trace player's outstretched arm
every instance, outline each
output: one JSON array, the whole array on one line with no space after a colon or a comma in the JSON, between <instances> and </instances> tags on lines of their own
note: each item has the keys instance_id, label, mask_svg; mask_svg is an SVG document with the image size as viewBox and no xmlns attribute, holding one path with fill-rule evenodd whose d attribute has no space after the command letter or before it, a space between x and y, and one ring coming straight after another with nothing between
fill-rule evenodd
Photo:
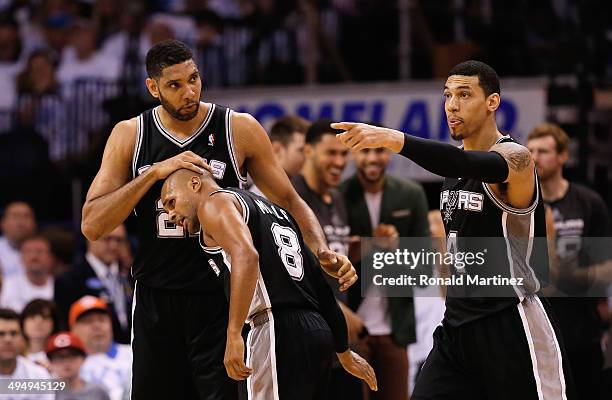
<instances>
[{"instance_id":1,"label":"player's outstretched arm","mask_svg":"<svg viewBox=\"0 0 612 400\"><path fill-rule=\"evenodd\" d=\"M358 150L369 148L385 147L411 160L431 172L444 177L455 178L474 178L489 183L498 183L506 181L509 173L507 164L503 156L495 152L487 151L465 151L450 144L415 137L396 130L359 123L345 122L331 124L333 128L346 130L337 136L342 143L353 150Z\"/></svg>"},{"instance_id":2,"label":"player's outstretched arm","mask_svg":"<svg viewBox=\"0 0 612 400\"><path fill-rule=\"evenodd\" d=\"M224 362L228 376L236 380L243 380L249 377L253 370L244 364L244 343L242 337L242 331L254 293L259 272L259 258L258 253L254 247L250 232L242 214L242 207L231 194L218 193L208 200L198 211L199 219L205 232L230 255L232 265L230 287L229 319L227 331L227 338Z\"/></svg>"},{"instance_id":3,"label":"player's outstretched arm","mask_svg":"<svg viewBox=\"0 0 612 400\"><path fill-rule=\"evenodd\" d=\"M136 118L119 122L114 128L106 144L100 168L89 189L82 211L81 231L90 240L96 240L112 230L127 218L138 202L157 180L165 178L176 169L187 168L200 173L202 168L209 168L200 157L191 152L184 152L172 158L156 164L131 181L131 166L136 138Z\"/></svg>"},{"instance_id":4,"label":"player's outstretched arm","mask_svg":"<svg viewBox=\"0 0 612 400\"><path fill-rule=\"evenodd\" d=\"M273 202L288 210L297 222L308 246L320 259L321 265L328 274L338 279L341 291L345 291L357 281L356 271L347 258L332 251L328 248L323 231L314 213L295 191L286 174L275 158L269 138L262 126L251 115L244 113L233 113L232 119L234 139L238 152L242 153L250 175L258 188Z\"/></svg>"}]
</instances>

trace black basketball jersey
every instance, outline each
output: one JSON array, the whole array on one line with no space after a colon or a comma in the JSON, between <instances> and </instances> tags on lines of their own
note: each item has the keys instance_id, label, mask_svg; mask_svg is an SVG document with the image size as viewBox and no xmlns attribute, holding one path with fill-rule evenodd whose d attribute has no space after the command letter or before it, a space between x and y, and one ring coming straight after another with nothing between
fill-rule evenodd
<instances>
[{"instance_id":1,"label":"black basketball jersey","mask_svg":"<svg viewBox=\"0 0 612 400\"><path fill-rule=\"evenodd\" d=\"M320 295L321 290L331 291L324 280L318 260L305 244L297 223L286 210L262 197L243 189L227 188L214 193L222 192L234 194L242 206L243 216L248 225L255 249L259 252L259 264L260 272L249 312L249 318L268 309L277 310L283 308L309 309L321 312ZM206 247L201 232L200 243L207 257L207 264L224 283L228 297L231 268L231 258L221 247Z\"/></svg>"},{"instance_id":2,"label":"black basketball jersey","mask_svg":"<svg viewBox=\"0 0 612 400\"><path fill-rule=\"evenodd\" d=\"M498 199L488 184L476 179L444 179L440 198L440 208L447 237L447 247L449 251L473 251L483 244L487 249L483 265L464 268L465 275L484 277L521 278L522 285L503 285L485 289L472 285L449 285L447 295L445 317L454 327L491 314L518 303L520 297L538 292L548 275L548 257L544 239L533 239L546 237L545 211L537 176L531 205L525 209L518 209L511 207ZM508 136L503 136L496 143L510 142L514 140ZM453 267L453 274L457 275L463 272ZM486 297L477 293L483 293L490 289ZM461 238L480 238L470 240Z\"/></svg>"},{"instance_id":3,"label":"black basketball jersey","mask_svg":"<svg viewBox=\"0 0 612 400\"><path fill-rule=\"evenodd\" d=\"M169 223L169 215L164 211L160 198L163 181L157 181L138 203L135 209L137 217L139 246L132 269L132 274L136 280L149 287L175 290L204 291L218 288L218 284L207 265L198 243L197 235L191 237L182 227ZM247 180L241 175L234 151L231 120L232 110L210 103L208 112L201 125L187 138L178 141L162 124L159 114L159 106L148 110L139 115L137 119L137 138L134 152L132 169L134 178L156 163L165 160L185 151L189 150L203 157L214 171L213 175L221 186L239 186Z\"/></svg>"}]
</instances>

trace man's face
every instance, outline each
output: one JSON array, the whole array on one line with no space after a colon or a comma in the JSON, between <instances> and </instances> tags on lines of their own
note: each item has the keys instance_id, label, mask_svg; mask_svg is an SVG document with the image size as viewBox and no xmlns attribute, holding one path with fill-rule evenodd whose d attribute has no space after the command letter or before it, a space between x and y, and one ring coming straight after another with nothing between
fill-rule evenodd
<instances>
[{"instance_id":1,"label":"man's face","mask_svg":"<svg viewBox=\"0 0 612 400\"><path fill-rule=\"evenodd\" d=\"M334 136L336 135L330 133L322 136L319 142L306 145L306 151L307 157L311 160L318 178L321 181L328 187L335 187L339 185L341 179L341 175L347 163L349 150Z\"/></svg>"},{"instance_id":2,"label":"man's face","mask_svg":"<svg viewBox=\"0 0 612 400\"><path fill-rule=\"evenodd\" d=\"M379 182L384 176L386 168L390 160L390 151L384 148L377 148L373 149L364 149L353 153L358 175L363 179L364 179L368 182L373 183Z\"/></svg>"},{"instance_id":3,"label":"man's face","mask_svg":"<svg viewBox=\"0 0 612 400\"><path fill-rule=\"evenodd\" d=\"M111 318L106 312L99 310L94 310L85 313L76 320L72 330L83 342L86 348L89 353L104 353L110 348L113 339Z\"/></svg>"},{"instance_id":4,"label":"man's face","mask_svg":"<svg viewBox=\"0 0 612 400\"><path fill-rule=\"evenodd\" d=\"M191 183L183 180L175 180L166 184L162 187L161 198L165 210L169 215L169 222L181 226L191 234L197 234L200 229L200 225L197 214L197 197L196 193L200 186L194 188ZM199 181L198 177L194 175L191 179L195 179Z\"/></svg>"},{"instance_id":5,"label":"man's face","mask_svg":"<svg viewBox=\"0 0 612 400\"><path fill-rule=\"evenodd\" d=\"M22 245L20 250L23 263L25 268L28 273L39 276L48 275L50 274L53 267L54 258L48 241L38 238L34 238L25 241Z\"/></svg>"},{"instance_id":6,"label":"man's face","mask_svg":"<svg viewBox=\"0 0 612 400\"><path fill-rule=\"evenodd\" d=\"M16 359L21 343L21 332L19 322L15 320L0 319L0 361L8 361Z\"/></svg>"},{"instance_id":7,"label":"man's face","mask_svg":"<svg viewBox=\"0 0 612 400\"><path fill-rule=\"evenodd\" d=\"M153 82L149 79L146 81L152 94L159 99L164 109L174 118L181 121L187 121L193 119L198 113L202 85L198 70L193 60L187 60L187 61L164 68L160 77Z\"/></svg>"},{"instance_id":8,"label":"man's face","mask_svg":"<svg viewBox=\"0 0 612 400\"><path fill-rule=\"evenodd\" d=\"M123 245L126 243L127 239L126 231L124 226L120 225L111 232L98 240L93 242L88 242L89 247L89 251L107 265L111 265L113 263L118 262Z\"/></svg>"},{"instance_id":9,"label":"man's face","mask_svg":"<svg viewBox=\"0 0 612 400\"><path fill-rule=\"evenodd\" d=\"M484 90L479 84L479 78L476 76L453 75L448 77L444 87L445 109L448 124L452 138L456 140L461 140L470 137L473 133L478 132L485 122L490 113L495 111L498 104L492 106L489 99L485 96ZM488 97L495 96L498 100L498 94L493 94Z\"/></svg>"},{"instance_id":10,"label":"man's face","mask_svg":"<svg viewBox=\"0 0 612 400\"><path fill-rule=\"evenodd\" d=\"M277 142L273 147L275 148L277 156L282 167L289 177L297 175L301 170L305 161L304 146L305 148L305 134L298 132L294 132L291 137L291 141L285 146L280 142Z\"/></svg>"},{"instance_id":11,"label":"man's face","mask_svg":"<svg viewBox=\"0 0 612 400\"><path fill-rule=\"evenodd\" d=\"M44 316L40 314L31 315L24 319L23 325L24 333L30 340L37 340L44 339L48 338L51 334L53 330L54 325L53 320L50 315L48 316Z\"/></svg>"},{"instance_id":12,"label":"man's face","mask_svg":"<svg viewBox=\"0 0 612 400\"><path fill-rule=\"evenodd\" d=\"M55 351L50 359L50 367L52 375L59 380L72 380L79 376L80 369L85 359L83 355L79 351L69 348Z\"/></svg>"},{"instance_id":13,"label":"man's face","mask_svg":"<svg viewBox=\"0 0 612 400\"><path fill-rule=\"evenodd\" d=\"M36 228L36 224L33 211L29 205L25 203L20 202L10 204L6 209L1 222L1 226L2 232L12 244L19 245L27 237L32 235Z\"/></svg>"},{"instance_id":14,"label":"man's face","mask_svg":"<svg viewBox=\"0 0 612 400\"><path fill-rule=\"evenodd\" d=\"M558 153L556 149L556 142L552 136L547 136L529 140L527 146L531 153L536 165L537 172L541 180L546 180L555 175L562 169L568 157L567 152L562 153Z\"/></svg>"}]
</instances>

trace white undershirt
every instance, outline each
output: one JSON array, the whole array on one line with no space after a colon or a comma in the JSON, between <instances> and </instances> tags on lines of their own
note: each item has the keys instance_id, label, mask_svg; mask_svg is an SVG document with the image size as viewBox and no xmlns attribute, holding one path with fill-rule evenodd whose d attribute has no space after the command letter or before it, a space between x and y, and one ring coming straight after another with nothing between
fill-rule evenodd
<instances>
[{"instance_id":1,"label":"white undershirt","mask_svg":"<svg viewBox=\"0 0 612 400\"><path fill-rule=\"evenodd\" d=\"M371 285L367 290L364 298L357 311L357 313L362 319L369 333L375 336L387 335L392 334L390 318L388 311L388 303L387 298L380 295L380 291ZM369 213L371 225L373 230L379 225L382 197L383 191L373 193L365 192L364 194Z\"/></svg>"},{"instance_id":2,"label":"white undershirt","mask_svg":"<svg viewBox=\"0 0 612 400\"><path fill-rule=\"evenodd\" d=\"M6 279L2 286L2 291L0 297L0 303L3 307L12 309L17 312L20 313L28 302L35 299L53 300L54 296L54 281L53 277L48 277L46 284L39 286L35 285L28 280L25 274L21 275L16 275L10 278Z\"/></svg>"},{"instance_id":3,"label":"white undershirt","mask_svg":"<svg viewBox=\"0 0 612 400\"><path fill-rule=\"evenodd\" d=\"M17 356L16 364L16 368L13 373L8 375L0 374L0 379L10 379L14 380L33 379L51 379L51 377L47 370L22 356ZM55 395L53 394L17 394L13 395L9 394L2 394L0 398L4 400L49 400L54 399Z\"/></svg>"},{"instance_id":4,"label":"white undershirt","mask_svg":"<svg viewBox=\"0 0 612 400\"><path fill-rule=\"evenodd\" d=\"M23 274L24 268L22 262L20 253L18 249L12 247L6 237L0 237L0 265L2 269L0 273L4 279L6 279L12 276L19 274Z\"/></svg>"}]
</instances>

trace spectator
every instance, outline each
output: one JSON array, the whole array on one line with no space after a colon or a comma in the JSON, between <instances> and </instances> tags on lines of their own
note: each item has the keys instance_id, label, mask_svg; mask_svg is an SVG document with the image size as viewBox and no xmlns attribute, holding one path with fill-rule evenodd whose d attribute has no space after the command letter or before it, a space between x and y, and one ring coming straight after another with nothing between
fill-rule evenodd
<instances>
[{"instance_id":1,"label":"spectator","mask_svg":"<svg viewBox=\"0 0 612 400\"><path fill-rule=\"evenodd\" d=\"M340 186L347 206L348 219L352 235L376 238L372 244L378 248L393 252L397 247L399 237L429 237L427 214L428 208L425 193L421 186L414 182L385 175L391 155L390 150L380 148L361 150L353 153L357 172ZM356 296L349 296L357 300L349 303L350 307L357 312L369 334L358 344L365 358L371 360L380 385L378 393L369 393L373 398L387 400L408 400L407 376L409 371L406 346L416 341L414 310L414 303L412 297L386 297L372 286L366 288L356 288ZM361 254L368 254L372 250L367 250L362 247ZM361 289L366 289L366 297L361 297Z\"/></svg>"},{"instance_id":2,"label":"spectator","mask_svg":"<svg viewBox=\"0 0 612 400\"><path fill-rule=\"evenodd\" d=\"M272 126L270 130L270 138L275 157L289 178L291 178L299 174L305 162L304 148L305 144L305 136L309 123L301 117L289 115L278 119ZM254 184L249 190L260 195L264 195Z\"/></svg>"},{"instance_id":3,"label":"spectator","mask_svg":"<svg viewBox=\"0 0 612 400\"><path fill-rule=\"evenodd\" d=\"M560 260L555 285L556 291L550 301L557 317L566 348L570 368L580 398L589 399L598 398L602 382L603 355L601 345L603 330L602 319L598 312L598 299L594 297L586 297L589 289L588 279L580 279L576 272L588 271L593 264L605 261L587 253L586 249L592 244L593 238L611 236L610 218L606 205L597 193L583 186L566 180L563 176L563 167L568 159L569 137L559 126L549 123L544 123L537 126L529 133L527 145L536 163L538 175L541 181L542 197L552 210L556 235L556 251Z\"/></svg>"},{"instance_id":4,"label":"spectator","mask_svg":"<svg viewBox=\"0 0 612 400\"><path fill-rule=\"evenodd\" d=\"M102 387L86 381L80 377L80 371L86 359L86 354L84 346L81 340L75 334L68 332L62 332L55 335L49 339L46 348L46 354L50 362L51 374L57 379L65 382L67 389L61 391L56 394L55 400L110 400L108 394Z\"/></svg>"},{"instance_id":5,"label":"spectator","mask_svg":"<svg viewBox=\"0 0 612 400\"><path fill-rule=\"evenodd\" d=\"M27 94L36 97L47 95L54 95L59 93L58 83L56 77L56 67L57 61L51 52L46 50L39 50L32 53L29 58L25 69L17 76L17 91L20 95Z\"/></svg>"},{"instance_id":6,"label":"spectator","mask_svg":"<svg viewBox=\"0 0 612 400\"><path fill-rule=\"evenodd\" d=\"M54 262L50 243L46 237L39 235L28 237L22 244L20 248L25 274L18 274L8 278L3 284L3 288L0 298L0 303L3 307L10 308L20 313L27 303L34 299L38 299L53 300L54 280L52 273Z\"/></svg>"},{"instance_id":7,"label":"spectator","mask_svg":"<svg viewBox=\"0 0 612 400\"><path fill-rule=\"evenodd\" d=\"M109 394L111 400L120 400L127 389L125 383L130 381L132 362L131 346L114 343L113 339L111 315L107 305L102 299L91 296L84 296L71 306L69 314L69 323L71 331L83 341L87 356L81 371L81 377L87 381L103 386Z\"/></svg>"},{"instance_id":8,"label":"spectator","mask_svg":"<svg viewBox=\"0 0 612 400\"><path fill-rule=\"evenodd\" d=\"M51 377L46 369L19 355L22 340L18 314L12 310L8 309L0 309L0 379L24 380L25 379L50 379ZM55 398L53 394L44 395L38 394L23 394L11 395L3 394L1 399L8 400L51 400Z\"/></svg>"},{"instance_id":9,"label":"spectator","mask_svg":"<svg viewBox=\"0 0 612 400\"><path fill-rule=\"evenodd\" d=\"M48 300L36 299L28 303L24 308L20 317L20 323L26 346L24 355L30 360L46 368L49 368L49 361L46 355L45 350L47 342L50 336L59 330L59 317L54 303Z\"/></svg>"},{"instance_id":10,"label":"spectator","mask_svg":"<svg viewBox=\"0 0 612 400\"><path fill-rule=\"evenodd\" d=\"M343 171L346 166L348 158L348 150L336 139L335 135L340 132L330 128L330 120L317 120L307 130L305 138L305 161L302 173L293 177L292 182L297 192L313 211L325 233L329 248L334 251L348 256L348 247L350 230L343 196L337 189ZM361 382L355 378L347 374L339 367L332 370L329 398L340 399L353 399L360 398L361 392ZM362 331L364 327L361 318L346 306L347 296L337 290L337 285L331 284L336 296L340 301L340 305L347 322L349 338L356 338Z\"/></svg>"},{"instance_id":11,"label":"spectator","mask_svg":"<svg viewBox=\"0 0 612 400\"><path fill-rule=\"evenodd\" d=\"M16 275L21 275L24 271L23 263L19 251L21 245L25 239L34 234L36 227L34 211L28 203L21 201L16 201L8 204L5 208L0 224L3 235L0 239L0 264L2 276L6 279Z\"/></svg>"},{"instance_id":12,"label":"spectator","mask_svg":"<svg viewBox=\"0 0 612 400\"><path fill-rule=\"evenodd\" d=\"M44 34L45 40L50 49L58 55L61 55L64 49L70 41L70 30L73 25L73 17L68 13L64 11L55 11L46 16L43 22Z\"/></svg>"},{"instance_id":13,"label":"spectator","mask_svg":"<svg viewBox=\"0 0 612 400\"><path fill-rule=\"evenodd\" d=\"M0 110L13 108L16 97L15 78L19 72L22 66L21 60L22 54L22 42L20 37L18 24L12 16L6 13L0 14Z\"/></svg>"},{"instance_id":14,"label":"spectator","mask_svg":"<svg viewBox=\"0 0 612 400\"><path fill-rule=\"evenodd\" d=\"M195 50L195 58L202 75L203 84L205 88L213 88L227 86L227 61L223 44L222 27L222 22L217 14L211 11L202 11L196 15L196 24L197 36Z\"/></svg>"},{"instance_id":15,"label":"spectator","mask_svg":"<svg viewBox=\"0 0 612 400\"><path fill-rule=\"evenodd\" d=\"M69 45L62 54L62 59L58 71L58 78L62 85L71 85L80 80L87 79L113 81L118 80L120 71L120 59L105 57L103 52L98 52L96 46L97 38L97 34L92 24L82 21L74 26L69 42ZM71 95L71 88L68 86L66 94Z\"/></svg>"},{"instance_id":16,"label":"spectator","mask_svg":"<svg viewBox=\"0 0 612 400\"><path fill-rule=\"evenodd\" d=\"M132 289L128 281L120 274L119 261L121 249L127 241L125 226L120 225L107 235L94 242L88 240L86 258L80 263L74 266L72 270L57 278L55 282L55 300L62 316L67 319L69 310L72 304L85 295L89 295L101 298L107 303L112 317L114 339L120 343L130 343L130 337L131 297Z\"/></svg>"}]
</instances>

